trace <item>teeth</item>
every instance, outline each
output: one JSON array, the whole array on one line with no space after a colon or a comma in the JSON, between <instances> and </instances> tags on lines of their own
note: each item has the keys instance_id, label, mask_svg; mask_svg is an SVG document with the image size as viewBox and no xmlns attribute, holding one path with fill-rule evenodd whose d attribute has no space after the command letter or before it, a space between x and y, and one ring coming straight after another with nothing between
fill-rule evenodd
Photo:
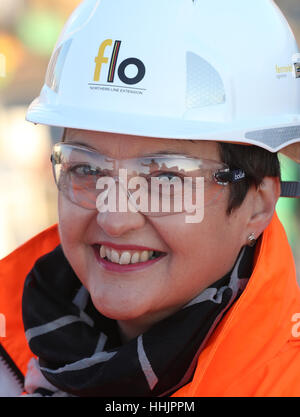
<instances>
[{"instance_id":1,"label":"teeth","mask_svg":"<svg viewBox=\"0 0 300 417\"><path fill-rule=\"evenodd\" d=\"M140 254L137 252L136 252L132 255L131 259L131 263L134 264L139 262L140 260Z\"/></svg>"},{"instance_id":2,"label":"teeth","mask_svg":"<svg viewBox=\"0 0 300 417\"><path fill-rule=\"evenodd\" d=\"M118 252L113 249L111 252L110 259L111 261L115 263L119 263L119 261L120 257Z\"/></svg>"},{"instance_id":3,"label":"teeth","mask_svg":"<svg viewBox=\"0 0 300 417\"><path fill-rule=\"evenodd\" d=\"M119 263L122 265L129 264L131 260L131 254L128 252L123 252L119 260Z\"/></svg>"},{"instance_id":4,"label":"teeth","mask_svg":"<svg viewBox=\"0 0 300 417\"><path fill-rule=\"evenodd\" d=\"M140 261L142 262L146 262L149 258L149 251L143 251L141 254Z\"/></svg>"},{"instance_id":5,"label":"teeth","mask_svg":"<svg viewBox=\"0 0 300 417\"><path fill-rule=\"evenodd\" d=\"M105 258L106 254L106 250L104 246L102 245L100 248L100 256L101 258Z\"/></svg>"},{"instance_id":6,"label":"teeth","mask_svg":"<svg viewBox=\"0 0 300 417\"><path fill-rule=\"evenodd\" d=\"M138 252L138 251L134 252L124 251L119 252L114 249L111 249L103 245L101 245L100 250L100 256L101 258L105 258L105 257L112 262L115 263L123 265L134 264L141 262L145 262L149 260L153 256L154 252L152 251L142 251Z\"/></svg>"},{"instance_id":7,"label":"teeth","mask_svg":"<svg viewBox=\"0 0 300 417\"><path fill-rule=\"evenodd\" d=\"M106 253L106 257L109 259L111 259L111 251L112 253L111 249L107 248L104 246L103 246L105 250Z\"/></svg>"}]
</instances>

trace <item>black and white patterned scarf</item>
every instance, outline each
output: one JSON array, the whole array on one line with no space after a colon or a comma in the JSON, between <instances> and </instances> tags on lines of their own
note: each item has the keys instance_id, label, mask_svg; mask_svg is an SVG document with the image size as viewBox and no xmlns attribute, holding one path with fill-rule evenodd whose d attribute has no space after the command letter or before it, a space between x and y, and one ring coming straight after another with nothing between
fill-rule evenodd
<instances>
[{"instance_id":1,"label":"black and white patterned scarf","mask_svg":"<svg viewBox=\"0 0 300 417\"><path fill-rule=\"evenodd\" d=\"M23 318L27 340L32 351L39 359L26 378L31 394L51 396L57 394L78 396L121 397L145 397L168 396L190 381L196 368L197 360L207 340L225 313L242 292L252 272L253 248L243 248L232 271L207 289L176 313L152 326L148 331L128 343L122 344L118 326L116 321L105 317L96 310L87 291L81 284L64 256L60 245L54 251L40 258L26 278L23 296ZM39 371L41 379L35 377ZM32 374L35 381L32 385Z\"/></svg>"}]
</instances>

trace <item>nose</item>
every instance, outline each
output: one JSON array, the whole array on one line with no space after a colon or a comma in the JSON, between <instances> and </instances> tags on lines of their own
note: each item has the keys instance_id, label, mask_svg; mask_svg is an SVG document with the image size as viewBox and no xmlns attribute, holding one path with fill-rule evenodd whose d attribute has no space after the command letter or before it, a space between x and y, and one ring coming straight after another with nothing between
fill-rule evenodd
<instances>
[{"instance_id":1,"label":"nose","mask_svg":"<svg viewBox=\"0 0 300 417\"><path fill-rule=\"evenodd\" d=\"M134 213L129 211L125 212L111 212L107 211L106 213L97 213L97 223L108 236L113 237L118 237L130 232L141 228L145 225L146 221L145 216L138 212Z\"/></svg>"},{"instance_id":2,"label":"nose","mask_svg":"<svg viewBox=\"0 0 300 417\"><path fill-rule=\"evenodd\" d=\"M115 178L112 178L106 191L102 196L97 207L99 211L97 215L97 223L108 236L113 237L118 237L135 230L142 228L145 224L146 220L144 215L137 211L135 206L128 197L128 193L127 186L124 187L123 181L120 181L119 177ZM108 205L102 203L107 199ZM117 182L119 185L117 188L116 184ZM102 210L105 206L106 210ZM126 171L125 175L127 175Z\"/></svg>"}]
</instances>

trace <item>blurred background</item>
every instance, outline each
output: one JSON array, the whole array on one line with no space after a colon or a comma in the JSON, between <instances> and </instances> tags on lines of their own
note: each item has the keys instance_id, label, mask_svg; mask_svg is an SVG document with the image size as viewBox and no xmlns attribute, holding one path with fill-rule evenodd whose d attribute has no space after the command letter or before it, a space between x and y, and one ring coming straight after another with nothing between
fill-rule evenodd
<instances>
[{"instance_id":1,"label":"blurred background","mask_svg":"<svg viewBox=\"0 0 300 417\"><path fill-rule=\"evenodd\" d=\"M44 76L51 53L64 23L74 8L79 4L81 0L0 0L0 260L17 247L36 234L57 221L57 193L54 185L49 158L51 146L61 138L61 129L32 125L24 121L27 106L39 93L44 81ZM300 201L288 199L280 199L277 207L277 211L287 231L289 240L293 250L300 280ZM300 0L275 0L285 15L300 45ZM284 179L300 180L300 168L285 157L281 159Z\"/></svg>"}]
</instances>

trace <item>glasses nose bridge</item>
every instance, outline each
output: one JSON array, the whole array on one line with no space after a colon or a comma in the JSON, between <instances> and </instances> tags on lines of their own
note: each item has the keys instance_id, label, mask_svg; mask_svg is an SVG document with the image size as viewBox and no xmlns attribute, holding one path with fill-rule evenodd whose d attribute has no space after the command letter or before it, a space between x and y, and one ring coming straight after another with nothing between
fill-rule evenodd
<instances>
[{"instance_id":1,"label":"glasses nose bridge","mask_svg":"<svg viewBox=\"0 0 300 417\"><path fill-rule=\"evenodd\" d=\"M118 187L116 187L116 193L119 194L120 192L123 194L125 193L126 197L128 201L128 204L132 204L132 193L133 192L128 189L128 183L130 179L133 175L134 174L130 171L129 175L128 172L128 164L129 160L121 160L115 159L112 161L114 166L112 171L112 175L109 175L117 186L118 183ZM118 194L117 196L117 200L119 199L119 195ZM135 175L138 175L137 171ZM124 166L124 162L125 164L127 166Z\"/></svg>"},{"instance_id":2,"label":"glasses nose bridge","mask_svg":"<svg viewBox=\"0 0 300 417\"><path fill-rule=\"evenodd\" d=\"M129 180L133 177L139 177L140 173L137 165L134 158L130 159L112 159L109 161L113 163L113 167L111 171L111 177L116 183L127 184Z\"/></svg>"}]
</instances>

